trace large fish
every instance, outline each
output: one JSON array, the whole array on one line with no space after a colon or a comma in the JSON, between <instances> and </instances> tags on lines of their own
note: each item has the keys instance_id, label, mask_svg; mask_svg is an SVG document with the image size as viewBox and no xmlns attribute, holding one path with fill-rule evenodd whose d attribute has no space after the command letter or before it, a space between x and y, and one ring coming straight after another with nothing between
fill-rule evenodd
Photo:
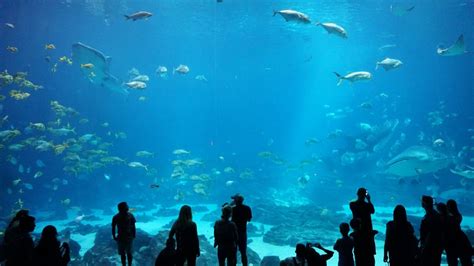
<instances>
[{"instance_id":1,"label":"large fish","mask_svg":"<svg viewBox=\"0 0 474 266\"><path fill-rule=\"evenodd\" d=\"M442 47L438 47L437 51L438 55L443 56L450 56L461 55L467 53L465 46L463 34L461 34L458 38L456 42L454 44L447 48Z\"/></svg>"},{"instance_id":2,"label":"large fish","mask_svg":"<svg viewBox=\"0 0 474 266\"><path fill-rule=\"evenodd\" d=\"M345 39L347 38L347 34L346 30L342 27L334 23L326 22L328 23L318 23L320 22L316 23L316 26L322 26L329 34L333 34Z\"/></svg>"},{"instance_id":3,"label":"large fish","mask_svg":"<svg viewBox=\"0 0 474 266\"><path fill-rule=\"evenodd\" d=\"M416 176L418 175L436 172L449 166L452 160L446 155L440 152L435 151L428 147L424 146L412 146L390 160L386 165L385 173L403 177Z\"/></svg>"},{"instance_id":4,"label":"large fish","mask_svg":"<svg viewBox=\"0 0 474 266\"><path fill-rule=\"evenodd\" d=\"M300 23L308 24L312 22L310 20L308 16L308 15L305 14L297 11L291 10L281 10L279 11L275 11L273 12L273 16L277 15L275 14L280 14L285 20L286 22L293 21Z\"/></svg>"},{"instance_id":5,"label":"large fish","mask_svg":"<svg viewBox=\"0 0 474 266\"><path fill-rule=\"evenodd\" d=\"M128 95L128 91L122 86L120 81L115 77L109 73L109 68L111 57L106 56L101 52L91 47L78 42L72 45L73 61L79 65L88 64L94 64L93 75L91 75L91 70L84 68L80 68L81 72L89 79L91 83L99 85L110 90L124 95Z\"/></svg>"},{"instance_id":6,"label":"large fish","mask_svg":"<svg viewBox=\"0 0 474 266\"><path fill-rule=\"evenodd\" d=\"M364 71L359 71L355 72L352 72L344 76L343 76L336 72L333 73L337 76L338 80L337 86L341 85L343 81L343 80L347 80L351 82L351 84L354 82L359 81L370 80L371 78L371 73Z\"/></svg>"}]
</instances>

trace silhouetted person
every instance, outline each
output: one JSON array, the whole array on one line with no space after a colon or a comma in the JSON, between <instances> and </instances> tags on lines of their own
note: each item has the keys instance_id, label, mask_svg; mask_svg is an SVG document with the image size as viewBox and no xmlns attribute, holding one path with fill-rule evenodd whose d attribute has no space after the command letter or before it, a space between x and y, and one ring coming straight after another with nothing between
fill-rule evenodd
<instances>
[{"instance_id":1,"label":"silhouetted person","mask_svg":"<svg viewBox=\"0 0 474 266\"><path fill-rule=\"evenodd\" d=\"M350 208L352 212L353 219L358 219L360 224L358 229L359 231L357 234L361 235L360 240L364 242L360 244L364 247L364 258L370 254L369 260L365 262L370 264L358 264L361 265L374 265L374 261L373 257L376 253L376 250L374 237L378 232L373 229L372 223L371 216L375 211L373 204L371 202L371 197L366 188L359 188L357 192L357 200L350 202Z\"/></svg>"},{"instance_id":2,"label":"silhouetted person","mask_svg":"<svg viewBox=\"0 0 474 266\"><path fill-rule=\"evenodd\" d=\"M308 243L306 246L306 259L308 263L308 266L327 266L327 261L332 258L334 252L324 248L321 244L318 243L314 244ZM326 253L322 255L317 252L313 247L317 248L325 252Z\"/></svg>"},{"instance_id":3,"label":"silhouetted person","mask_svg":"<svg viewBox=\"0 0 474 266\"><path fill-rule=\"evenodd\" d=\"M295 253L296 255L295 257L291 257L287 258L284 260L280 261L280 266L303 266L308 265L306 259L306 247L305 245L300 243L296 245Z\"/></svg>"},{"instance_id":4,"label":"silhouetted person","mask_svg":"<svg viewBox=\"0 0 474 266\"><path fill-rule=\"evenodd\" d=\"M33 262L34 247L34 243L30 233L34 231L36 225L35 222L35 218L26 214L25 214L18 218L18 231L14 234L9 237L8 242L5 247L6 249L6 266L26 266L35 265Z\"/></svg>"},{"instance_id":5,"label":"silhouetted person","mask_svg":"<svg viewBox=\"0 0 474 266\"><path fill-rule=\"evenodd\" d=\"M353 256L354 242L352 238L348 235L350 230L349 225L350 224L345 223L341 223L339 227L340 231L342 237L336 241L336 242L333 248L335 250L339 253L338 266L354 266L354 260Z\"/></svg>"},{"instance_id":6,"label":"silhouetted person","mask_svg":"<svg viewBox=\"0 0 474 266\"><path fill-rule=\"evenodd\" d=\"M136 229L135 225L136 221L134 216L129 212L129 208L126 202L122 202L118 204L118 214L115 215L112 220L112 234L113 238L117 243L118 252L121 257L121 262L123 266L125 266L127 261L129 266L132 265L132 259L133 261L132 253L133 241L136 236ZM117 228L117 234L115 233Z\"/></svg>"},{"instance_id":7,"label":"silhouetted person","mask_svg":"<svg viewBox=\"0 0 474 266\"><path fill-rule=\"evenodd\" d=\"M472 266L472 246L466 234L461 229L462 216L458 209L456 201L451 199L447 201L447 215L445 233L446 231L445 243L446 253L448 264L450 266L458 266L458 260L460 260L462 266Z\"/></svg>"},{"instance_id":8,"label":"silhouetted person","mask_svg":"<svg viewBox=\"0 0 474 266\"><path fill-rule=\"evenodd\" d=\"M40 266L63 266L68 264L70 260L70 253L69 246L66 242L61 245L57 238L58 233L56 228L51 225L47 225L43 230L38 244L35 248L34 253L34 259L35 265Z\"/></svg>"},{"instance_id":9,"label":"silhouetted person","mask_svg":"<svg viewBox=\"0 0 474 266\"><path fill-rule=\"evenodd\" d=\"M235 205L232 210L232 221L236 224L238 232L239 241L238 244L238 248L241 255L242 265L247 266L248 265L247 250L247 223L251 221L252 215L251 208L248 206L243 204L244 198L241 194L237 194L231 197L233 200Z\"/></svg>"},{"instance_id":10,"label":"silhouetted person","mask_svg":"<svg viewBox=\"0 0 474 266\"><path fill-rule=\"evenodd\" d=\"M353 219L360 219L361 225L360 231L365 232L372 233L373 228L372 225L371 215L374 214L375 210L373 205L371 202L371 198L369 192L364 188L359 188L357 192L357 200L350 202L350 208L352 212Z\"/></svg>"},{"instance_id":11,"label":"silhouetted person","mask_svg":"<svg viewBox=\"0 0 474 266\"><path fill-rule=\"evenodd\" d=\"M169 238L173 238L176 234L177 250L177 261L176 265L181 266L186 262L188 266L196 266L196 258L200 256L199 240L197 232L197 228L196 224L192 220L192 211L190 206L185 205L181 207L178 219L176 220L171 229L169 234Z\"/></svg>"},{"instance_id":12,"label":"silhouetted person","mask_svg":"<svg viewBox=\"0 0 474 266\"><path fill-rule=\"evenodd\" d=\"M417 244L418 242L414 233L413 227L407 218L406 209L401 205L397 205L394 210L393 215L393 220L388 222L386 226L386 235L384 249L384 262L389 262L391 266L414 266L417 254Z\"/></svg>"},{"instance_id":13,"label":"silhouetted person","mask_svg":"<svg viewBox=\"0 0 474 266\"><path fill-rule=\"evenodd\" d=\"M155 266L175 266L176 264L176 257L175 240L172 238L168 238L166 242L166 246L159 254L156 260L155 261Z\"/></svg>"},{"instance_id":14,"label":"silhouetted person","mask_svg":"<svg viewBox=\"0 0 474 266\"><path fill-rule=\"evenodd\" d=\"M433 201L433 197L423 195L422 198L422 206L425 210L426 213L421 222L420 229L420 261L422 266L439 266L441 262L442 244L442 235L441 220L440 215L434 210Z\"/></svg>"},{"instance_id":15,"label":"silhouetted person","mask_svg":"<svg viewBox=\"0 0 474 266\"><path fill-rule=\"evenodd\" d=\"M354 250L355 266L371 266L375 265L374 252L372 247L370 244L373 240L373 235L368 235L364 232L363 234L360 228L361 228L361 224L360 219L355 218L350 221L350 225L353 231L350 235L354 242Z\"/></svg>"},{"instance_id":16,"label":"silhouetted person","mask_svg":"<svg viewBox=\"0 0 474 266\"><path fill-rule=\"evenodd\" d=\"M221 219L215 222L214 229L214 247L218 247L218 256L219 266L225 266L225 262L227 258L227 265L236 265L237 261L237 255L238 235L237 228L234 222L230 221L232 213L232 207L229 205L225 205L222 209L222 214Z\"/></svg>"}]
</instances>

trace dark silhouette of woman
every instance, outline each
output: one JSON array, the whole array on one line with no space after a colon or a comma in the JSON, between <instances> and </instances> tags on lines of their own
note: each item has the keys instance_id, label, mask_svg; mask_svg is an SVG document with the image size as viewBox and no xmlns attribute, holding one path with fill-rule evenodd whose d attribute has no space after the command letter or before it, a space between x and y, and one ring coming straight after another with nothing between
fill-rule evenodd
<instances>
[{"instance_id":1,"label":"dark silhouette of woman","mask_svg":"<svg viewBox=\"0 0 474 266\"><path fill-rule=\"evenodd\" d=\"M449 199L446 205L447 207L447 215L445 227L445 245L447 260L449 266L458 266L458 260L460 260L462 266L472 266L472 247L470 242L467 236L461 229L462 216L458 209L457 204L455 200Z\"/></svg>"},{"instance_id":2,"label":"dark silhouette of woman","mask_svg":"<svg viewBox=\"0 0 474 266\"><path fill-rule=\"evenodd\" d=\"M177 256L177 261L176 265L181 266L186 262L188 266L196 266L196 258L200 256L199 239L198 240L197 228L196 224L192 220L192 211L190 206L185 205L181 207L178 219L176 221L173 225L169 234L169 238L173 238L176 234L177 249L176 258Z\"/></svg>"},{"instance_id":3,"label":"dark silhouette of woman","mask_svg":"<svg viewBox=\"0 0 474 266\"><path fill-rule=\"evenodd\" d=\"M413 227L407 219L406 209L401 205L397 205L394 210L393 215L393 220L388 222L386 226L386 235L384 249L384 263L389 261L391 266L411 266L415 265L415 261L417 246L417 240L415 236Z\"/></svg>"},{"instance_id":4,"label":"dark silhouette of woman","mask_svg":"<svg viewBox=\"0 0 474 266\"><path fill-rule=\"evenodd\" d=\"M56 228L51 225L47 225L43 230L38 244L34 250L34 259L35 265L42 266L63 266L68 264L70 260L70 253L69 246L66 242L61 245L57 238L58 233Z\"/></svg>"}]
</instances>

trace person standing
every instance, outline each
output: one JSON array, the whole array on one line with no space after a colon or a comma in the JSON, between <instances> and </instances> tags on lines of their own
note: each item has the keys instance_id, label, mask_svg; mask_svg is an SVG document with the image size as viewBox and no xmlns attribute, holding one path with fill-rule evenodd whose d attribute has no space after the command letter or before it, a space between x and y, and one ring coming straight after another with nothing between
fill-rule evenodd
<instances>
[{"instance_id":1,"label":"person standing","mask_svg":"<svg viewBox=\"0 0 474 266\"><path fill-rule=\"evenodd\" d=\"M241 255L242 265L244 266L248 266L247 249L247 223L251 221L252 215L251 208L248 206L243 204L244 198L240 193L235 195L230 198L233 199L234 206L232 209L232 222L236 223L238 234L238 248Z\"/></svg>"},{"instance_id":2,"label":"person standing","mask_svg":"<svg viewBox=\"0 0 474 266\"><path fill-rule=\"evenodd\" d=\"M421 222L420 229L420 258L421 266L438 266L441 264L442 244L442 236L441 219L439 214L435 211L433 206L434 202L433 198L429 196L423 195L422 198L422 206L426 213L423 218Z\"/></svg>"},{"instance_id":3,"label":"person standing","mask_svg":"<svg viewBox=\"0 0 474 266\"><path fill-rule=\"evenodd\" d=\"M34 243L31 234L34 230L36 226L35 222L35 218L27 214L25 214L18 218L18 222L17 231L13 234L9 236L9 240L6 244L6 259L5 266L25 266L36 265L33 260L34 250Z\"/></svg>"},{"instance_id":4,"label":"person standing","mask_svg":"<svg viewBox=\"0 0 474 266\"><path fill-rule=\"evenodd\" d=\"M455 200L450 199L446 202L448 215L446 221L446 228L444 231L446 232L445 243L447 261L449 266L457 266L459 260L462 266L472 266L472 256L473 252L471 243L466 234L461 229L462 216L458 209L457 204Z\"/></svg>"},{"instance_id":5,"label":"person standing","mask_svg":"<svg viewBox=\"0 0 474 266\"><path fill-rule=\"evenodd\" d=\"M200 256L200 252L199 241L196 224L192 221L192 211L191 207L187 205L183 205L180 210L178 218L173 225L171 229L169 234L169 238L173 238L176 234L177 251L176 256L177 260L176 265L181 266L186 262L188 266L196 266L196 259Z\"/></svg>"},{"instance_id":6,"label":"person standing","mask_svg":"<svg viewBox=\"0 0 474 266\"><path fill-rule=\"evenodd\" d=\"M413 227L407 218L406 209L401 205L397 205L394 210L393 215L393 220L388 222L386 226L386 235L384 247L384 262L389 262L393 266L414 266L417 253L417 241Z\"/></svg>"},{"instance_id":7,"label":"person standing","mask_svg":"<svg viewBox=\"0 0 474 266\"><path fill-rule=\"evenodd\" d=\"M214 247L218 247L218 256L219 266L225 266L225 262L227 258L227 265L231 266L235 266L237 262L236 257L237 254L238 236L237 228L234 222L230 221L232 213L232 207L229 205L225 205L222 209L222 214L221 219L215 222L214 229Z\"/></svg>"},{"instance_id":8,"label":"person standing","mask_svg":"<svg viewBox=\"0 0 474 266\"><path fill-rule=\"evenodd\" d=\"M127 202L122 202L118 204L118 214L115 215L112 220L112 233L113 239L117 242L118 252L121 257L122 266L125 266L128 260L128 265L131 266L133 258L132 253L133 241L136 236L136 229L135 225L136 221L134 216L129 212L129 208Z\"/></svg>"},{"instance_id":9,"label":"person standing","mask_svg":"<svg viewBox=\"0 0 474 266\"><path fill-rule=\"evenodd\" d=\"M353 256L354 242L352 238L348 235L350 230L349 225L348 223L341 223L339 227L340 231L342 237L336 241L335 245L334 245L333 249L337 251L339 254L338 266L354 266L354 260Z\"/></svg>"},{"instance_id":10,"label":"person standing","mask_svg":"<svg viewBox=\"0 0 474 266\"><path fill-rule=\"evenodd\" d=\"M374 237L378 232L374 230L372 224L371 215L375 213L375 210L371 200L370 194L368 193L367 189L363 188L359 188L357 192L357 200L350 202L350 208L353 216L353 220L358 221L358 232L354 235L357 235L358 240L355 239L354 240L355 247L357 240L359 243L359 248L363 247L364 251L359 249L359 254L364 254L363 257L367 259L365 265L370 266L375 265L374 255L376 254L376 250ZM356 246L354 249L354 255L356 252ZM356 257L356 265L358 265L357 260L357 254Z\"/></svg>"}]
</instances>

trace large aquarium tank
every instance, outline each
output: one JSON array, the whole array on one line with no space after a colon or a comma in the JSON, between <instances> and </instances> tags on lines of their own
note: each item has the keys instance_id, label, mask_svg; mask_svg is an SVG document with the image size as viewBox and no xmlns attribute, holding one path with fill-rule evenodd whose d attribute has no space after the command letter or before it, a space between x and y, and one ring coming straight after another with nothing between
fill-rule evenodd
<instances>
[{"instance_id":1,"label":"large aquarium tank","mask_svg":"<svg viewBox=\"0 0 474 266\"><path fill-rule=\"evenodd\" d=\"M69 241L72 248L72 265L119 265L120 259L110 233L111 221L119 202L126 201L137 220L137 238L134 246L135 264L152 266L156 256L165 244L167 234L182 205L191 205L200 236L201 254L197 265L217 265L216 251L213 247L213 223L221 217L220 207L238 193L244 196L244 203L252 207L253 217L248 226L248 250L250 263L257 266L265 256L293 257L296 243L317 242L330 249L340 236L339 223L351 221L350 201L355 200L358 187L366 187L376 208L372 218L376 236L376 265L382 265L386 223L391 220L395 205L404 204L417 235L424 212L420 204L421 195L433 196L437 203L455 199L463 216L462 228L472 240L474 223L473 187L474 183L474 57L473 0L374 1L166 0L161 1L143 0L5 0L0 3L0 232L4 231L14 213L27 208L38 224L33 234L36 239L47 224L57 226L60 241ZM338 265L336 254L327 265Z\"/></svg>"}]
</instances>

